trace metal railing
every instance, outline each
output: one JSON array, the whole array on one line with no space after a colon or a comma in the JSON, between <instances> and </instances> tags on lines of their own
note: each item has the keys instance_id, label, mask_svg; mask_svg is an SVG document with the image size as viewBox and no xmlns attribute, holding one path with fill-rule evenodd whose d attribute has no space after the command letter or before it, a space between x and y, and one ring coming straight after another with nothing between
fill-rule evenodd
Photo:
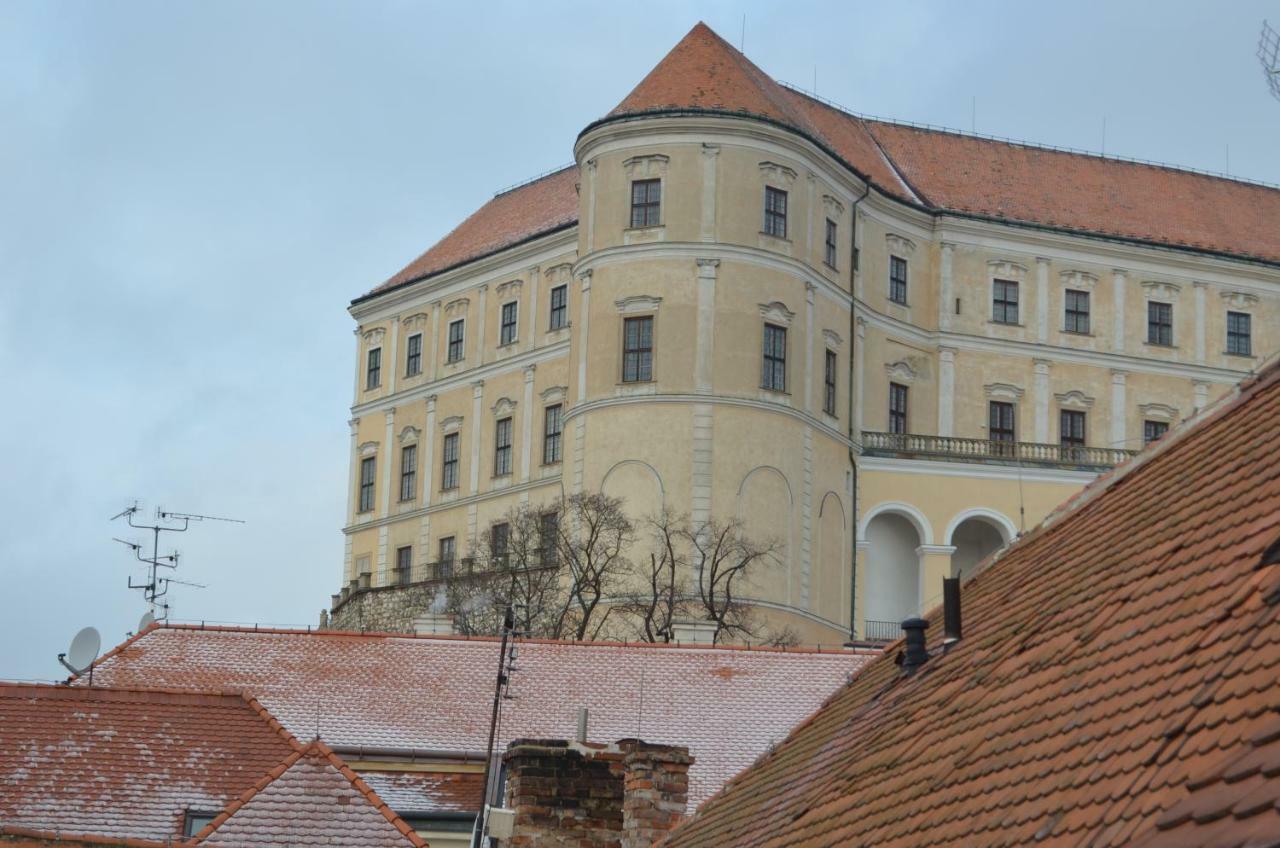
<instances>
[{"instance_id":1,"label":"metal railing","mask_svg":"<svg viewBox=\"0 0 1280 848\"><path fill-rule=\"evenodd\" d=\"M1136 451L1112 448L1051 444L915 434L905 434L864 431L862 435L863 454L871 456L888 456L1021 465L1061 467L1094 470L1108 469L1130 458Z\"/></svg>"},{"instance_id":2,"label":"metal railing","mask_svg":"<svg viewBox=\"0 0 1280 848\"><path fill-rule=\"evenodd\" d=\"M892 621L884 621L864 620L864 637L865 641L882 642L890 642L902 637L902 632L900 622Z\"/></svg>"}]
</instances>

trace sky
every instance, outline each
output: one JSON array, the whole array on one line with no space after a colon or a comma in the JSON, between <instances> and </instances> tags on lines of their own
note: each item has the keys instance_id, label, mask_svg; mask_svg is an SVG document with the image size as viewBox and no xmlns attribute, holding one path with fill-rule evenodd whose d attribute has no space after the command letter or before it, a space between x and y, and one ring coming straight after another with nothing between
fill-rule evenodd
<instances>
[{"instance_id":1,"label":"sky","mask_svg":"<svg viewBox=\"0 0 1280 848\"><path fill-rule=\"evenodd\" d=\"M148 520L157 508L237 518L246 523L201 522L163 547L183 552L176 577L208 588L174 586L170 596L174 620L314 625L341 578L354 340L347 304L421 253L499 189L571 161L576 133L612 108L700 18L768 71L858 112L1091 151L1105 151L1280 184L1280 103L1270 98L1254 51L1264 17L1280 25L1280 2L870 3L649 2L638 4L331 2L76 2L4 0L0 4L0 387L9 411L0 417L0 679L53 679L64 675L55 658L83 625L98 627L106 651L133 630L147 606L126 581L140 574L129 550L112 540L145 538L110 517L138 499Z\"/></svg>"}]
</instances>

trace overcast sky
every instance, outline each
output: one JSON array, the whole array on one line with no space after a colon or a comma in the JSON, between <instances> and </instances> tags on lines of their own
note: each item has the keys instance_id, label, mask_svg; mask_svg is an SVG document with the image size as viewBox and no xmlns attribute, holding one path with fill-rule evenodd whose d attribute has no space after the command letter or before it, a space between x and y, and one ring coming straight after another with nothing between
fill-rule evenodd
<instances>
[{"instance_id":1,"label":"overcast sky","mask_svg":"<svg viewBox=\"0 0 1280 848\"><path fill-rule=\"evenodd\" d=\"M175 619L313 625L340 580L354 340L347 302L399 269L502 187L570 161L578 130L613 107L700 17L737 45L746 12L745 53L774 77L812 88L816 66L818 93L859 112L966 129L992 134L1095 151L1105 119L1107 152L1220 171L1237 175L1280 184L1280 103L1270 99L1254 51L1263 17L1280 18L1278 2L1043 3L722 3L548 4L63 2L0 1L0 372L4 397L0 543L0 678L59 677L55 656L84 624L101 629L105 651L136 626L144 600L126 587L132 555L110 539L139 536L107 520L129 502L245 519L246 525L205 523L184 534L180 577L209 588L174 588Z\"/></svg>"}]
</instances>

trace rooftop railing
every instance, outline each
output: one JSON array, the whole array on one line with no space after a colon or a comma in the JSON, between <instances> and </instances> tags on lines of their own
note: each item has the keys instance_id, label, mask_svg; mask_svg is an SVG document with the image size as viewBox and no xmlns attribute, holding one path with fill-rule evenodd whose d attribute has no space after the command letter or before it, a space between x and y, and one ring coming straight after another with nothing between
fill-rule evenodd
<instances>
[{"instance_id":1,"label":"rooftop railing","mask_svg":"<svg viewBox=\"0 0 1280 848\"><path fill-rule=\"evenodd\" d=\"M1109 469L1133 456L1137 452L1123 449L941 436L863 431L862 436L863 455L944 460L949 461L990 463L1096 471Z\"/></svg>"}]
</instances>

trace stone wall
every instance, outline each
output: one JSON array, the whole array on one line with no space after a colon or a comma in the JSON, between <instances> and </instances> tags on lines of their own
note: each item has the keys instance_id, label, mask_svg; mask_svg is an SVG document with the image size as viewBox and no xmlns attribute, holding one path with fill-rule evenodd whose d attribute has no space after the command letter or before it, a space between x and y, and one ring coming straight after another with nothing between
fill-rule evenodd
<instances>
[{"instance_id":1,"label":"stone wall","mask_svg":"<svg viewBox=\"0 0 1280 848\"><path fill-rule=\"evenodd\" d=\"M350 588L342 595L335 595L326 627L323 615L320 624L324 629L397 633L414 633L414 618L428 611L435 600L440 587L438 582L433 581L406 585L363 588Z\"/></svg>"}]
</instances>

